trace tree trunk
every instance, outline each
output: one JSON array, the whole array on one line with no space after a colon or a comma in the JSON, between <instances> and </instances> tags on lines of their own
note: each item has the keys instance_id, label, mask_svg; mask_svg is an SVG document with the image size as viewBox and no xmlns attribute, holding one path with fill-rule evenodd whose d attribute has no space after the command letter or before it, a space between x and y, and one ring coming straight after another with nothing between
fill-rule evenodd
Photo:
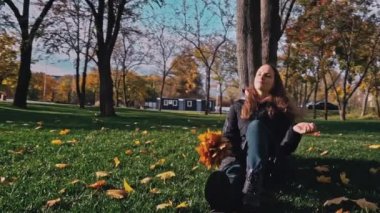
<instances>
[{"instance_id":1,"label":"tree trunk","mask_svg":"<svg viewBox=\"0 0 380 213\"><path fill-rule=\"evenodd\" d=\"M220 82L219 87L219 114L222 114L223 98L223 92L222 85Z\"/></svg>"},{"instance_id":2,"label":"tree trunk","mask_svg":"<svg viewBox=\"0 0 380 213\"><path fill-rule=\"evenodd\" d=\"M31 72L30 65L31 67L32 48L32 44L30 41L29 43L27 38L23 38L23 40L20 48L21 50L21 57L19 70L18 75L17 85L14 98L13 105L17 107L24 108L26 108L27 104L27 98L29 85L31 77Z\"/></svg>"},{"instance_id":3,"label":"tree trunk","mask_svg":"<svg viewBox=\"0 0 380 213\"><path fill-rule=\"evenodd\" d=\"M340 119L344 121L346 120L346 113L347 101L345 100L342 101L340 112L339 110L340 115Z\"/></svg>"},{"instance_id":4,"label":"tree trunk","mask_svg":"<svg viewBox=\"0 0 380 213\"><path fill-rule=\"evenodd\" d=\"M162 109L162 102L163 104L162 100L164 88L166 79L166 75L164 74L162 79L162 83L160 91L160 96L159 107L159 111L163 110Z\"/></svg>"},{"instance_id":5,"label":"tree trunk","mask_svg":"<svg viewBox=\"0 0 380 213\"><path fill-rule=\"evenodd\" d=\"M253 84L255 73L260 66L265 63L270 63L276 66L277 60L277 51L278 43L281 33L281 21L279 15L279 1L277 0L272 1L262 0L261 1L255 0L237 0L237 22L236 26L238 71L240 79L240 87L241 89Z\"/></svg>"},{"instance_id":6,"label":"tree trunk","mask_svg":"<svg viewBox=\"0 0 380 213\"><path fill-rule=\"evenodd\" d=\"M103 116L115 116L113 97L113 84L111 74L111 70L110 59L106 54L98 52L99 75L100 81L100 89L99 93L100 93L99 97L100 105L100 115Z\"/></svg>"},{"instance_id":7,"label":"tree trunk","mask_svg":"<svg viewBox=\"0 0 380 213\"><path fill-rule=\"evenodd\" d=\"M316 119L317 115L316 117L317 114L315 106L316 102L317 95L319 82L319 81L318 77L317 80L315 84L316 84L314 90L313 103L314 101L313 106L313 119Z\"/></svg>"},{"instance_id":8,"label":"tree trunk","mask_svg":"<svg viewBox=\"0 0 380 213\"><path fill-rule=\"evenodd\" d=\"M240 89L243 89L249 85L249 80L247 63L247 37L248 29L247 22L248 4L248 0L237 0L237 20L236 25L237 47L237 65L239 77L240 84Z\"/></svg>"},{"instance_id":9,"label":"tree trunk","mask_svg":"<svg viewBox=\"0 0 380 213\"><path fill-rule=\"evenodd\" d=\"M328 120L328 111L327 107L328 97L328 88L327 81L325 75L323 75L324 89L324 99L325 103L324 108L324 119L327 120Z\"/></svg>"},{"instance_id":10,"label":"tree trunk","mask_svg":"<svg viewBox=\"0 0 380 213\"><path fill-rule=\"evenodd\" d=\"M210 78L211 71L211 67L206 67L206 102L205 111L205 115L208 115L209 114L209 110L210 94L210 86L211 76Z\"/></svg>"},{"instance_id":11,"label":"tree trunk","mask_svg":"<svg viewBox=\"0 0 380 213\"><path fill-rule=\"evenodd\" d=\"M380 108L379 97L379 93L377 88L376 87L375 94L375 98L374 96L375 101L375 105L377 113L378 118L380 118Z\"/></svg>"},{"instance_id":12,"label":"tree trunk","mask_svg":"<svg viewBox=\"0 0 380 213\"><path fill-rule=\"evenodd\" d=\"M124 67L123 70L122 76L123 86L123 90L124 102L126 108L127 106L127 91L126 76L126 72Z\"/></svg>"},{"instance_id":13,"label":"tree trunk","mask_svg":"<svg viewBox=\"0 0 380 213\"><path fill-rule=\"evenodd\" d=\"M366 111L367 107L368 99L370 92L371 86L369 86L366 88L365 95L365 96L363 100L362 107L361 117L365 116L366 115Z\"/></svg>"},{"instance_id":14,"label":"tree trunk","mask_svg":"<svg viewBox=\"0 0 380 213\"><path fill-rule=\"evenodd\" d=\"M262 49L262 59L261 63L264 64L268 63L276 65L277 60L277 55L278 41L280 37L281 26L281 21L279 15L279 0L274 0L270 1L266 0L261 0L261 27Z\"/></svg>"},{"instance_id":15,"label":"tree trunk","mask_svg":"<svg viewBox=\"0 0 380 213\"><path fill-rule=\"evenodd\" d=\"M82 95L80 89L80 70L79 72L80 66L80 53L77 48L76 57L76 62L75 67L76 73L75 78L75 82L77 97L79 101L80 104L82 97Z\"/></svg>"}]
</instances>

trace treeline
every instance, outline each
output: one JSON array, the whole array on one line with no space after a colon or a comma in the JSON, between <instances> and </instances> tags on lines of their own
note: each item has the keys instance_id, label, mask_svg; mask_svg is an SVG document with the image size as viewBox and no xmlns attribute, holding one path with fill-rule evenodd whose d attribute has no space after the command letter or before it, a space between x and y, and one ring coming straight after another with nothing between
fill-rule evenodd
<instances>
[{"instance_id":1,"label":"treeline","mask_svg":"<svg viewBox=\"0 0 380 213\"><path fill-rule=\"evenodd\" d=\"M317 0L313 1L295 0L268 1L238 0L234 6L229 0L199 0L189 1L183 0L172 4L159 0L142 1L138 0L122 0L118 1L90 0L83 1L75 0L23 1L16 3L10 0L4 0L0 7L1 14L0 29L5 32L3 42L10 45L17 44L19 49L16 63L6 65L6 67L17 67L17 71L4 80L14 85L14 106L25 107L27 98L40 98L33 91L33 75L30 70L30 66L33 61L33 47L37 46L40 53L51 55L65 55L72 61L75 72L71 98L83 108L92 94L87 78L87 70L94 68L98 72L99 80L98 89L95 94L100 104L100 114L106 116L115 115L114 106L120 103L128 104L128 74L148 65L153 67L155 95L158 97L190 94L195 97L203 97L209 100L212 86L217 88L217 102L224 103L223 97L233 94L237 97L240 89L250 84L257 69L263 63L276 63L280 69L288 92L300 107L307 103L322 100L338 103L341 120L345 120L349 104L354 99L357 103L359 91L363 92L365 97L361 99L363 114L366 115L367 101L371 96L375 104L377 114L380 118L379 90L380 44L379 3L375 0L360 0L349 1ZM13 53L8 55L10 60L15 60L14 47L1 49ZM188 79L171 82L176 75ZM32 9L39 12L31 14ZM326 120L328 113L326 108L325 115ZM250 14L248 8L255 12Z\"/></svg>"}]
</instances>

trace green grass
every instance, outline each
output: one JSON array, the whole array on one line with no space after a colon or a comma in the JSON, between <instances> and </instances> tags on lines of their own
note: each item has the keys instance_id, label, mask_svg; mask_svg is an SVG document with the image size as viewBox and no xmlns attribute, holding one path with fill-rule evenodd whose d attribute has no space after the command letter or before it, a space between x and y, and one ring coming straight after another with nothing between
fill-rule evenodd
<instances>
[{"instance_id":1,"label":"green grass","mask_svg":"<svg viewBox=\"0 0 380 213\"><path fill-rule=\"evenodd\" d=\"M8 104L0 103L0 177L4 177L13 184L0 183L0 212L34 212L43 211L76 212L154 212L158 204L172 200L174 207L185 200L190 206L182 212L205 212L209 210L203 195L204 182L211 171L198 164L198 156L194 149L198 143L196 135L208 129L221 129L224 121L224 116L215 115L207 116L195 113L161 112L126 109L118 109L118 117L112 118L96 117L97 109L93 108L82 110L72 106L58 105L31 105L26 110L14 108ZM380 144L380 122L375 120L367 121L326 121L318 120L317 123L322 133L321 137L304 137L294 156L293 166L295 173L289 184L272 188L276 201L267 207L267 212L331 212L339 207L323 208L323 203L328 199L340 196L344 196L354 199L365 198L369 201L380 203L380 174L370 174L368 169L380 167L380 150L369 149L368 144ZM121 188L123 179L127 180L136 191L123 200L115 200L106 196L105 189L110 188ZM318 174L312 167L325 164L330 165L332 184L319 184L314 179ZM107 187L101 190L92 190L85 185L97 181L95 171L109 171L112 175L106 179L108 183ZM166 171L174 171L176 176L164 182L155 177L148 185L139 184L140 180L148 176L153 177L157 174ZM65 144L59 146L51 144L52 139L60 139L64 141L75 139L80 141L75 145ZM45 207L46 201L61 197L61 204L49 209ZM340 184L339 175L344 170L351 182L347 186ZM152 170L148 167L164 157L165 164ZM55 163L69 163L70 167L60 170L54 167ZM64 128L72 130L66 135L59 135L58 131ZM149 190L156 187L161 190L161 194L150 194ZM117 156L122 163L116 169L113 160ZM175 208L168 208L160 212L176 212ZM43 122L43 128L36 129L38 120ZM129 156L124 153L128 149L133 150L133 154ZM78 178L81 182L74 185L69 183ZM324 149L330 152L324 156L319 156ZM191 134L191 128L196 128L197 134ZM17 154L13 151L24 150L24 154ZM353 211L361 212L358 207L353 207ZM135 145L136 140L140 141L142 145ZM141 134L145 130L149 131L147 135ZM66 189L65 193L58 193L62 189ZM308 151L309 147L314 147L313 151ZM144 143L152 140L149 145Z\"/></svg>"}]
</instances>

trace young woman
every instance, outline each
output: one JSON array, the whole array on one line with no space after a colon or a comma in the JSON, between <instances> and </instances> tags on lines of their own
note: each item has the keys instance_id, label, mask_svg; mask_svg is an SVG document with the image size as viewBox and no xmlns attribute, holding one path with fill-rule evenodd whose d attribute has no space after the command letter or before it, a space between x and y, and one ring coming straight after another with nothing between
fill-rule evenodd
<instances>
[{"instance_id":1,"label":"young woman","mask_svg":"<svg viewBox=\"0 0 380 213\"><path fill-rule=\"evenodd\" d=\"M253 87L246 88L244 91L245 95L245 100L238 100L231 107L223 129L224 135L230 142L232 146L231 155L225 158L222 162L218 171L211 174L206 183L205 193L206 199L213 210L221 212L227 212L240 210L244 212L253 212L260 207L261 196L263 180L276 170L279 170L282 164L286 159L297 147L302 134L310 133L315 135L319 134L315 124L303 122L294 125L295 114L294 110L291 106L288 99L278 71L272 65L266 64L259 68L256 74Z\"/></svg>"}]
</instances>

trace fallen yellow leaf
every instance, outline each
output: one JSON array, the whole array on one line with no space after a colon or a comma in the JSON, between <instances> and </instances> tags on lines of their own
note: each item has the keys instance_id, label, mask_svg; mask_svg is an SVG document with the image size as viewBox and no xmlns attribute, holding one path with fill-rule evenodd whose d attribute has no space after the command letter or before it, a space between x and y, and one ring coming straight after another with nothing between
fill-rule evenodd
<instances>
[{"instance_id":1,"label":"fallen yellow leaf","mask_svg":"<svg viewBox=\"0 0 380 213\"><path fill-rule=\"evenodd\" d=\"M119 161L118 157L116 157L112 160L114 160L115 166L116 167L118 167L120 164L120 159Z\"/></svg>"},{"instance_id":2,"label":"fallen yellow leaf","mask_svg":"<svg viewBox=\"0 0 380 213\"><path fill-rule=\"evenodd\" d=\"M116 189L111 189L106 191L106 195L112 198L117 199L121 199L125 198L127 194L124 190Z\"/></svg>"},{"instance_id":3,"label":"fallen yellow leaf","mask_svg":"<svg viewBox=\"0 0 380 213\"><path fill-rule=\"evenodd\" d=\"M161 159L159 160L154 164L150 165L150 169L152 170L156 168L158 166L160 166L164 164L166 160L165 159Z\"/></svg>"},{"instance_id":4,"label":"fallen yellow leaf","mask_svg":"<svg viewBox=\"0 0 380 213\"><path fill-rule=\"evenodd\" d=\"M154 194L158 194L162 192L157 188L152 188L150 191L150 193Z\"/></svg>"},{"instance_id":5,"label":"fallen yellow leaf","mask_svg":"<svg viewBox=\"0 0 380 213\"><path fill-rule=\"evenodd\" d=\"M20 149L14 150L8 150L8 152L14 154L19 155L23 155L25 151L25 149L21 148Z\"/></svg>"},{"instance_id":6,"label":"fallen yellow leaf","mask_svg":"<svg viewBox=\"0 0 380 213\"><path fill-rule=\"evenodd\" d=\"M142 143L138 140L137 140L135 141L134 142L135 145L140 145Z\"/></svg>"},{"instance_id":7,"label":"fallen yellow leaf","mask_svg":"<svg viewBox=\"0 0 380 213\"><path fill-rule=\"evenodd\" d=\"M38 126L34 128L37 130L43 128L41 127L43 126Z\"/></svg>"},{"instance_id":8,"label":"fallen yellow leaf","mask_svg":"<svg viewBox=\"0 0 380 213\"><path fill-rule=\"evenodd\" d=\"M367 146L371 149L380 149L380 144L376 144L372 145Z\"/></svg>"},{"instance_id":9,"label":"fallen yellow leaf","mask_svg":"<svg viewBox=\"0 0 380 213\"><path fill-rule=\"evenodd\" d=\"M141 184L145 184L149 183L152 179L151 177L147 177L145 178L144 178L141 180L140 181Z\"/></svg>"},{"instance_id":10,"label":"fallen yellow leaf","mask_svg":"<svg viewBox=\"0 0 380 213\"><path fill-rule=\"evenodd\" d=\"M78 179L74 179L74 180L69 183L73 185L79 182L81 181Z\"/></svg>"},{"instance_id":11,"label":"fallen yellow leaf","mask_svg":"<svg viewBox=\"0 0 380 213\"><path fill-rule=\"evenodd\" d=\"M98 189L99 189L107 184L108 183L104 180L100 180L88 186L89 188Z\"/></svg>"},{"instance_id":12,"label":"fallen yellow leaf","mask_svg":"<svg viewBox=\"0 0 380 213\"><path fill-rule=\"evenodd\" d=\"M134 152L130 149L129 149L125 151L125 154L128 155L132 155L133 153Z\"/></svg>"},{"instance_id":13,"label":"fallen yellow leaf","mask_svg":"<svg viewBox=\"0 0 380 213\"><path fill-rule=\"evenodd\" d=\"M175 173L172 171L166 171L168 172L164 172L156 175L156 177L160 178L161 180L165 180L171 178L175 176Z\"/></svg>"},{"instance_id":14,"label":"fallen yellow leaf","mask_svg":"<svg viewBox=\"0 0 380 213\"><path fill-rule=\"evenodd\" d=\"M345 201L349 200L348 198L344 197L336 197L338 198L334 198L326 201L323 205L324 206L329 206L333 204L338 205L343 201Z\"/></svg>"},{"instance_id":15,"label":"fallen yellow leaf","mask_svg":"<svg viewBox=\"0 0 380 213\"><path fill-rule=\"evenodd\" d=\"M378 210L380 208L376 205L378 204L376 204L368 201L364 198L356 200L351 200L353 201L363 209L368 210L374 211L374 212Z\"/></svg>"},{"instance_id":16,"label":"fallen yellow leaf","mask_svg":"<svg viewBox=\"0 0 380 213\"><path fill-rule=\"evenodd\" d=\"M316 148L312 147L309 147L307 151L310 152L314 150Z\"/></svg>"},{"instance_id":17,"label":"fallen yellow leaf","mask_svg":"<svg viewBox=\"0 0 380 213\"><path fill-rule=\"evenodd\" d=\"M60 192L57 193L61 194L64 194L66 192L66 188L64 188L58 191Z\"/></svg>"},{"instance_id":18,"label":"fallen yellow leaf","mask_svg":"<svg viewBox=\"0 0 380 213\"><path fill-rule=\"evenodd\" d=\"M57 163L59 164L55 164L55 167L59 169L63 169L68 167L69 165L70 164L61 163Z\"/></svg>"},{"instance_id":19,"label":"fallen yellow leaf","mask_svg":"<svg viewBox=\"0 0 380 213\"><path fill-rule=\"evenodd\" d=\"M134 191L134 189L130 186L126 180L125 178L123 184L125 192L130 193Z\"/></svg>"},{"instance_id":20,"label":"fallen yellow leaf","mask_svg":"<svg viewBox=\"0 0 380 213\"><path fill-rule=\"evenodd\" d=\"M348 184L350 180L346 177L346 173L345 172L341 172L340 175L341 182L346 185Z\"/></svg>"},{"instance_id":21,"label":"fallen yellow leaf","mask_svg":"<svg viewBox=\"0 0 380 213\"><path fill-rule=\"evenodd\" d=\"M167 203L163 203L156 206L156 210L164 209L170 207L174 206L173 205L172 201L168 201Z\"/></svg>"},{"instance_id":22,"label":"fallen yellow leaf","mask_svg":"<svg viewBox=\"0 0 380 213\"><path fill-rule=\"evenodd\" d=\"M52 133L58 130L53 130L55 129L51 130L48 132Z\"/></svg>"},{"instance_id":23,"label":"fallen yellow leaf","mask_svg":"<svg viewBox=\"0 0 380 213\"><path fill-rule=\"evenodd\" d=\"M61 145L64 143L59 139L55 139L51 141L52 144L57 145Z\"/></svg>"},{"instance_id":24,"label":"fallen yellow leaf","mask_svg":"<svg viewBox=\"0 0 380 213\"><path fill-rule=\"evenodd\" d=\"M319 165L321 166L317 166L313 168L318 172L322 173L323 172L329 172L329 166L327 165Z\"/></svg>"},{"instance_id":25,"label":"fallen yellow leaf","mask_svg":"<svg viewBox=\"0 0 380 213\"><path fill-rule=\"evenodd\" d=\"M75 139L70 139L72 140L68 140L67 143L74 144L78 143L79 142Z\"/></svg>"},{"instance_id":26,"label":"fallen yellow leaf","mask_svg":"<svg viewBox=\"0 0 380 213\"><path fill-rule=\"evenodd\" d=\"M193 171L197 169L198 167L199 166L194 166L191 170Z\"/></svg>"},{"instance_id":27,"label":"fallen yellow leaf","mask_svg":"<svg viewBox=\"0 0 380 213\"><path fill-rule=\"evenodd\" d=\"M105 171L97 171L96 173L96 177L99 178L108 177L109 175L109 173Z\"/></svg>"},{"instance_id":28,"label":"fallen yellow leaf","mask_svg":"<svg viewBox=\"0 0 380 213\"><path fill-rule=\"evenodd\" d=\"M147 129L146 131L145 129L142 133L142 135L147 135L148 133Z\"/></svg>"},{"instance_id":29,"label":"fallen yellow leaf","mask_svg":"<svg viewBox=\"0 0 380 213\"><path fill-rule=\"evenodd\" d=\"M146 145L151 144L154 142L150 140L146 141L145 144L148 144Z\"/></svg>"},{"instance_id":30,"label":"fallen yellow leaf","mask_svg":"<svg viewBox=\"0 0 380 213\"><path fill-rule=\"evenodd\" d=\"M320 175L322 176L317 176L316 178L317 182L322 183L331 183L331 177L326 177L328 176Z\"/></svg>"},{"instance_id":31,"label":"fallen yellow leaf","mask_svg":"<svg viewBox=\"0 0 380 213\"><path fill-rule=\"evenodd\" d=\"M197 132L197 130L195 129L191 129L191 133L194 134L198 133Z\"/></svg>"},{"instance_id":32,"label":"fallen yellow leaf","mask_svg":"<svg viewBox=\"0 0 380 213\"><path fill-rule=\"evenodd\" d=\"M328 154L330 152L326 150L324 151L321 153L320 152L320 156L323 156Z\"/></svg>"},{"instance_id":33,"label":"fallen yellow leaf","mask_svg":"<svg viewBox=\"0 0 380 213\"><path fill-rule=\"evenodd\" d=\"M48 200L46 204L47 208L53 207L54 206L60 203L61 201L61 199L60 198L56 198L58 199Z\"/></svg>"},{"instance_id":34,"label":"fallen yellow leaf","mask_svg":"<svg viewBox=\"0 0 380 213\"><path fill-rule=\"evenodd\" d=\"M375 174L380 171L380 167L378 168L370 168L369 171L371 174Z\"/></svg>"},{"instance_id":35,"label":"fallen yellow leaf","mask_svg":"<svg viewBox=\"0 0 380 213\"><path fill-rule=\"evenodd\" d=\"M185 201L186 202L181 202L180 204L176 206L177 209L182 208L188 208L189 206L187 202Z\"/></svg>"},{"instance_id":36,"label":"fallen yellow leaf","mask_svg":"<svg viewBox=\"0 0 380 213\"><path fill-rule=\"evenodd\" d=\"M68 129L64 129L60 131L59 134L62 135L66 135L71 131Z\"/></svg>"}]
</instances>

